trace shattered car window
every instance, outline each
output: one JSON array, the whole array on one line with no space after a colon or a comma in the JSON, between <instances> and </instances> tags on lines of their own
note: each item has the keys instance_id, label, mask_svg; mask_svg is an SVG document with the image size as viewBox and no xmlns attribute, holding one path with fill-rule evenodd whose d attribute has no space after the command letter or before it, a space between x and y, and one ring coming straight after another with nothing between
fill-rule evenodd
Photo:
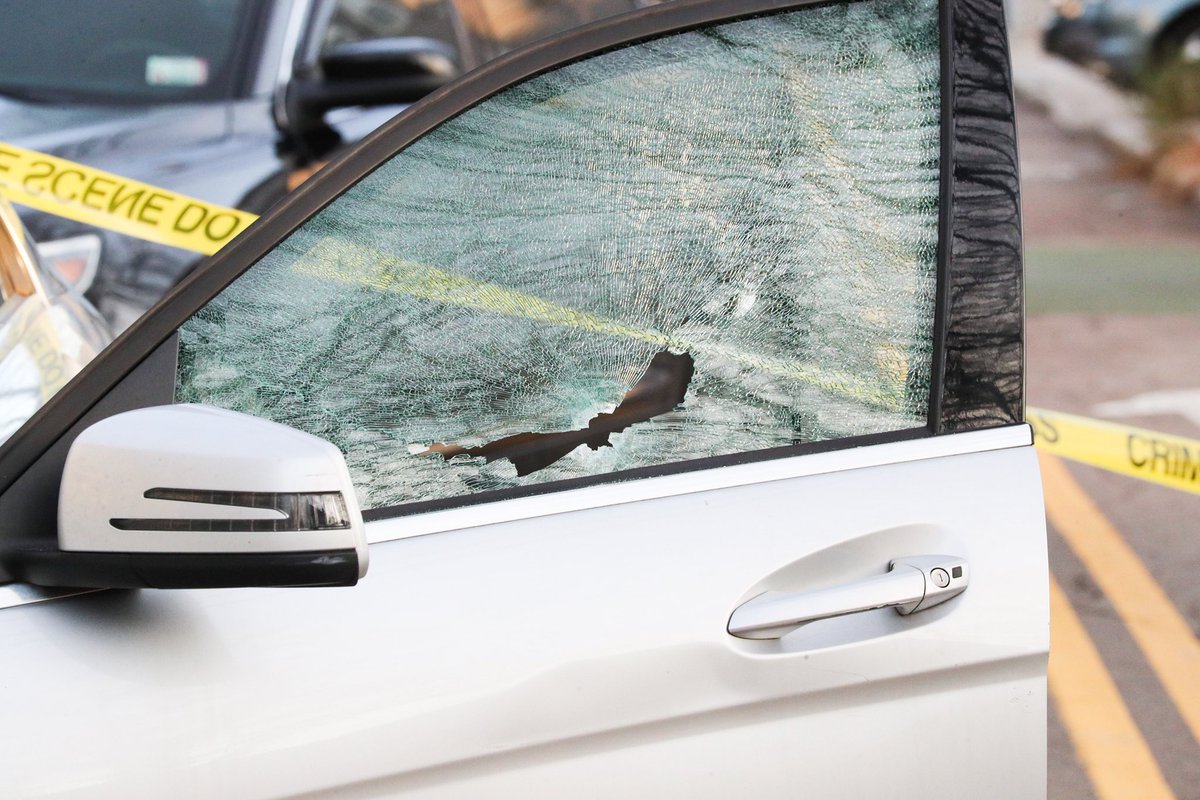
<instances>
[{"instance_id":1,"label":"shattered car window","mask_svg":"<svg viewBox=\"0 0 1200 800\"><path fill-rule=\"evenodd\" d=\"M344 451L367 509L836 438L925 426L929 399L938 234L940 76L936 1L867 0L746 20L644 42L560 68L505 91L451 120L396 155L293 233L182 327L177 397L267 417L329 439Z\"/></svg>"}]
</instances>

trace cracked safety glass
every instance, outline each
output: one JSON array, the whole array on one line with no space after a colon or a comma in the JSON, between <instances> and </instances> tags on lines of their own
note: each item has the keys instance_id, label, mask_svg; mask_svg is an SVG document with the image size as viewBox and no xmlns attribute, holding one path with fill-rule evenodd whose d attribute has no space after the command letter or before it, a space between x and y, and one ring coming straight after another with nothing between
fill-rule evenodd
<instances>
[{"instance_id":1,"label":"cracked safety glass","mask_svg":"<svg viewBox=\"0 0 1200 800\"><path fill-rule=\"evenodd\" d=\"M450 120L395 155L290 235L181 328L177 398L256 414L327 438L344 452L366 509L595 476L832 439L925 427L928 413L936 284L941 102L937 3L932 0L864 0L754 18L649 40L562 67L504 91Z\"/></svg>"}]
</instances>

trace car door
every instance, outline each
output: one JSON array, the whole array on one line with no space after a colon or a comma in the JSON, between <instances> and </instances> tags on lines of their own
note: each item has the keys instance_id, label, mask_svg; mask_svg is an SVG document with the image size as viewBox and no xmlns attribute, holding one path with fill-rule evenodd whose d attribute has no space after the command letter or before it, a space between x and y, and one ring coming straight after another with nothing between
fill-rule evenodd
<instances>
[{"instance_id":1,"label":"car door","mask_svg":"<svg viewBox=\"0 0 1200 800\"><path fill-rule=\"evenodd\" d=\"M1023 411L1020 233L1013 114L1000 1L861 0L845 3L700 0L664 4L566 34L496 62L411 108L229 246L131 330L0 450L0 560L10 580L0 595L3 786L16 797L921 797L1044 798L1048 625L1045 532L1037 467ZM126 409L179 402L208 404L267 418L328 439L344 452L366 518L371 569L359 585L347 588L82 591L21 584L23 554L54 536L59 476L69 443L89 424Z\"/></svg>"}]
</instances>

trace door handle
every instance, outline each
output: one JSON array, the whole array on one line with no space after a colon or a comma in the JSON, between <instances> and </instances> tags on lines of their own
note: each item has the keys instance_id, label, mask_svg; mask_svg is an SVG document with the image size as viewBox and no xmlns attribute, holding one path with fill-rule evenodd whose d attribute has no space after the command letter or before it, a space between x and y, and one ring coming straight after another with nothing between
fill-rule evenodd
<instances>
[{"instance_id":1,"label":"door handle","mask_svg":"<svg viewBox=\"0 0 1200 800\"><path fill-rule=\"evenodd\" d=\"M860 581L809 592L767 592L754 597L735 610L728 623L728 633L744 639L777 639L808 622L886 607L894 607L903 616L941 604L964 591L968 582L968 568L964 559L951 556L925 555L893 559L887 573Z\"/></svg>"}]
</instances>

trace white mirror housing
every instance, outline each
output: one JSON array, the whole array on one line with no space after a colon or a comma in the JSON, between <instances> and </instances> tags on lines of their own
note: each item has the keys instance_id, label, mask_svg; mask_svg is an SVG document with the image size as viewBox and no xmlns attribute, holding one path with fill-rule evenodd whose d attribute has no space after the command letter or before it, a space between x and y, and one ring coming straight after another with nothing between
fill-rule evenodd
<instances>
[{"instance_id":1,"label":"white mirror housing","mask_svg":"<svg viewBox=\"0 0 1200 800\"><path fill-rule=\"evenodd\" d=\"M62 476L59 504L58 559L48 559L34 575L54 585L152 586L162 588L242 586L351 585L366 574L368 554L361 512L343 456L335 446L315 436L257 417L212 407L186 404L138 409L101 420L83 431L71 445Z\"/></svg>"}]
</instances>

